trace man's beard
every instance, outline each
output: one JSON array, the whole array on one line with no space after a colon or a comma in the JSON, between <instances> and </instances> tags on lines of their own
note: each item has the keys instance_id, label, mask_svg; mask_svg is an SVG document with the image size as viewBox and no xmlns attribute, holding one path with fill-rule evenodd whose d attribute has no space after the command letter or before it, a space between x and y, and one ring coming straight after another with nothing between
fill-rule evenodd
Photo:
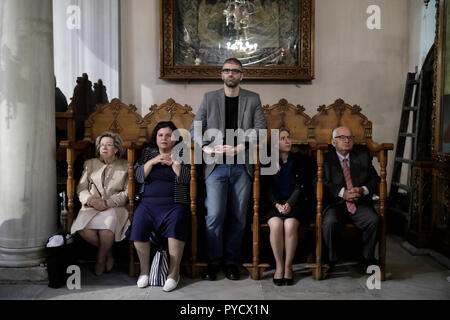
<instances>
[{"instance_id":1,"label":"man's beard","mask_svg":"<svg viewBox=\"0 0 450 320\"><path fill-rule=\"evenodd\" d=\"M230 88L234 88L238 86L240 82L239 79L234 80L236 81L224 81L225 85Z\"/></svg>"}]
</instances>

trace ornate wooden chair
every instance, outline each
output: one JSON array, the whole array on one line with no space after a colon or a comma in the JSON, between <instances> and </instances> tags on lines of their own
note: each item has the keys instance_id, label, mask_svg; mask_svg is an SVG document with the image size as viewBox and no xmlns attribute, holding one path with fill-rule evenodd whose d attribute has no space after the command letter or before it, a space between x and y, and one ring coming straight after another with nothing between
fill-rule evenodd
<instances>
[{"instance_id":1,"label":"ornate wooden chair","mask_svg":"<svg viewBox=\"0 0 450 320\"><path fill-rule=\"evenodd\" d=\"M388 155L388 151L393 149L393 143L384 143L378 144L372 140L372 123L361 112L361 108L356 105L352 106L345 103L342 99L338 99L332 104L326 107L325 105L319 107L318 112L311 120L311 139L314 139L317 144L317 164L318 168L316 192L317 202L316 229L316 263L313 268L313 272L315 279L323 279L326 275L327 270L322 266L322 226L323 174L324 154L328 148L332 138L332 130L337 127L342 126L346 126L351 129L355 138L355 146L359 145L366 146L372 156L378 160L380 167L380 181L378 190L379 202L379 208L378 212L381 219L381 232L379 242L379 254L381 274L381 280L385 280L386 234L386 219L385 215L387 190L386 183L386 168ZM354 224L347 224L346 227L354 227Z\"/></svg>"},{"instance_id":2,"label":"ornate wooden chair","mask_svg":"<svg viewBox=\"0 0 450 320\"><path fill-rule=\"evenodd\" d=\"M316 147L310 136L310 125L311 119L308 115L304 113L305 109L300 105L296 105L290 104L286 99L281 99L279 102L271 106L267 105L263 106L264 113L267 123L269 137L272 129L277 129L283 126L289 128L292 143L296 149L302 148L312 150ZM251 227L252 233L252 243L253 259L252 263L248 263L244 264L253 279L260 279L265 269L269 267L269 263L260 263L261 239L261 230L269 228L267 223L261 224L259 212L260 207L259 203L261 187L260 182L260 166L259 163L255 166L255 177L253 193L254 206L253 209L253 218ZM259 147L267 147L262 145Z\"/></svg>"},{"instance_id":3,"label":"ornate wooden chair","mask_svg":"<svg viewBox=\"0 0 450 320\"><path fill-rule=\"evenodd\" d=\"M98 105L96 111L89 116L85 123L85 134L83 140L79 141L67 140L60 142L62 148L66 149L66 158L68 166L67 172L68 222L67 229L70 231L74 218L75 204L74 200L76 181L75 176L81 174L81 172L74 173L74 164L76 160L85 160L95 156L95 140L98 135L105 131L110 131L118 133L121 137L123 141L124 147L127 151L125 156L129 165L128 200L129 198L128 208L130 222L133 217L135 192L134 173L135 153L135 149L145 142L145 136L141 136L141 125L143 121L141 115L136 112L136 107L132 105L127 105L123 103L118 99L114 99L106 105ZM133 251L133 247L130 245L130 276L135 274L135 267Z\"/></svg>"},{"instance_id":4,"label":"ornate wooden chair","mask_svg":"<svg viewBox=\"0 0 450 320\"><path fill-rule=\"evenodd\" d=\"M56 152L58 193L66 188L67 170L65 163L66 155L66 150L60 147L59 142L65 140L72 141L81 140L84 136L84 122L91 113L94 112L96 105L102 105L108 103L108 99L106 93L106 88L103 84L101 78L95 83L93 92L92 87L87 74L83 73L82 77L77 77L77 84L74 89L73 96L66 112L55 112L55 118L57 145Z\"/></svg>"}]
</instances>

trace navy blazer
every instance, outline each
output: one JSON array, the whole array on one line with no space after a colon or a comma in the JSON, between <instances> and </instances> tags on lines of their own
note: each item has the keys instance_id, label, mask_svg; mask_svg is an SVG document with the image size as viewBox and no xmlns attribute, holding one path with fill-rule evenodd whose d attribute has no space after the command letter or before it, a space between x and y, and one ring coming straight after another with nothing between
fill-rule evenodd
<instances>
[{"instance_id":1,"label":"navy blazer","mask_svg":"<svg viewBox=\"0 0 450 320\"><path fill-rule=\"evenodd\" d=\"M312 200L313 189L312 187L313 175L315 171L311 162L307 157L299 154L294 154L290 154L291 159L290 166L291 171L290 184L291 196L286 201L292 207L303 202ZM277 174L270 176L270 181L268 184L268 199L272 204L276 204L275 192L279 190L279 174Z\"/></svg>"},{"instance_id":2,"label":"navy blazer","mask_svg":"<svg viewBox=\"0 0 450 320\"><path fill-rule=\"evenodd\" d=\"M350 171L353 187L359 187L366 186L369 191L368 195L360 197L356 203L363 203L373 205L372 195L378 192L378 185L380 178L372 164L372 160L368 152L353 149L350 153ZM324 211L332 207L342 204L345 200L339 196L339 193L342 188L346 188L345 180L342 168L338 156L334 147L333 146L324 158L324 173L323 180L324 184L323 205Z\"/></svg>"},{"instance_id":3,"label":"navy blazer","mask_svg":"<svg viewBox=\"0 0 450 320\"><path fill-rule=\"evenodd\" d=\"M286 202L289 203L292 208L300 208L301 214L305 219L310 219L315 213L315 195L313 185L313 181L317 171L316 163L310 158L302 154L290 153L291 159L290 165L291 171L290 187L291 191L291 195ZM268 210L275 205L276 201L275 196L275 192L279 190L279 173L269 176L261 175L261 211L262 213Z\"/></svg>"}]
</instances>

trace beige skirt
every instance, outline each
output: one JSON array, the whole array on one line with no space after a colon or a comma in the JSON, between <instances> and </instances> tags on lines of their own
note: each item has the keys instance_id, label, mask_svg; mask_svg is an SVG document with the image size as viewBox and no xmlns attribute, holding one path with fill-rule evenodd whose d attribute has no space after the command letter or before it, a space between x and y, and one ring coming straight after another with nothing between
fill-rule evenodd
<instances>
[{"instance_id":1,"label":"beige skirt","mask_svg":"<svg viewBox=\"0 0 450 320\"><path fill-rule=\"evenodd\" d=\"M80 230L87 229L107 229L113 232L115 236L115 241L118 242L125 238L125 233L130 224L128 217L128 210L124 207L115 207L102 211L98 211L92 208L84 208L79 212L77 217L73 223L71 229L71 233L73 234Z\"/></svg>"}]
</instances>

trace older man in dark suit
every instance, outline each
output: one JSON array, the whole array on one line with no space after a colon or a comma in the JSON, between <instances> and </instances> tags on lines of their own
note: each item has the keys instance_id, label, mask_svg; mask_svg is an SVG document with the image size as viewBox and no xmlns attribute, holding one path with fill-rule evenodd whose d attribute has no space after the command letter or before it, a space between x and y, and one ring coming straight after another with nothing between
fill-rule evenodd
<instances>
[{"instance_id":1,"label":"older man in dark suit","mask_svg":"<svg viewBox=\"0 0 450 320\"><path fill-rule=\"evenodd\" d=\"M214 280L221 264L225 265L225 275L232 280L239 279L240 275L238 268L243 236L246 223L246 214L251 191L251 183L253 176L253 166L249 160L250 149L251 143L256 141L257 137L246 134L243 139L235 138L229 139L228 133L241 129L247 133L255 129L254 134L260 129L266 129L266 123L258 94L241 88L240 83L243 78L243 71L241 62L233 57L226 60L222 68L222 79L225 86L221 89L205 93L201 104L190 130L191 135L196 143L201 146L203 151L211 161L206 161L205 169L206 197L205 203L207 211L206 220L206 252L208 260L208 267L202 274L203 279ZM229 221L227 233L223 233L225 217ZM201 133L206 129L205 136Z\"/></svg>"},{"instance_id":2,"label":"older man in dark suit","mask_svg":"<svg viewBox=\"0 0 450 320\"><path fill-rule=\"evenodd\" d=\"M335 149L327 153L324 160L324 207L322 228L324 241L328 249L328 257L324 257L332 269L337 261L336 246L337 240L347 221L355 224L363 233L363 267L377 263L374 256L380 222L379 216L374 209L371 196L377 191L377 186L380 179L367 152L360 152L353 150L354 137L350 129L346 127L339 127L333 130L332 143Z\"/></svg>"}]
</instances>

